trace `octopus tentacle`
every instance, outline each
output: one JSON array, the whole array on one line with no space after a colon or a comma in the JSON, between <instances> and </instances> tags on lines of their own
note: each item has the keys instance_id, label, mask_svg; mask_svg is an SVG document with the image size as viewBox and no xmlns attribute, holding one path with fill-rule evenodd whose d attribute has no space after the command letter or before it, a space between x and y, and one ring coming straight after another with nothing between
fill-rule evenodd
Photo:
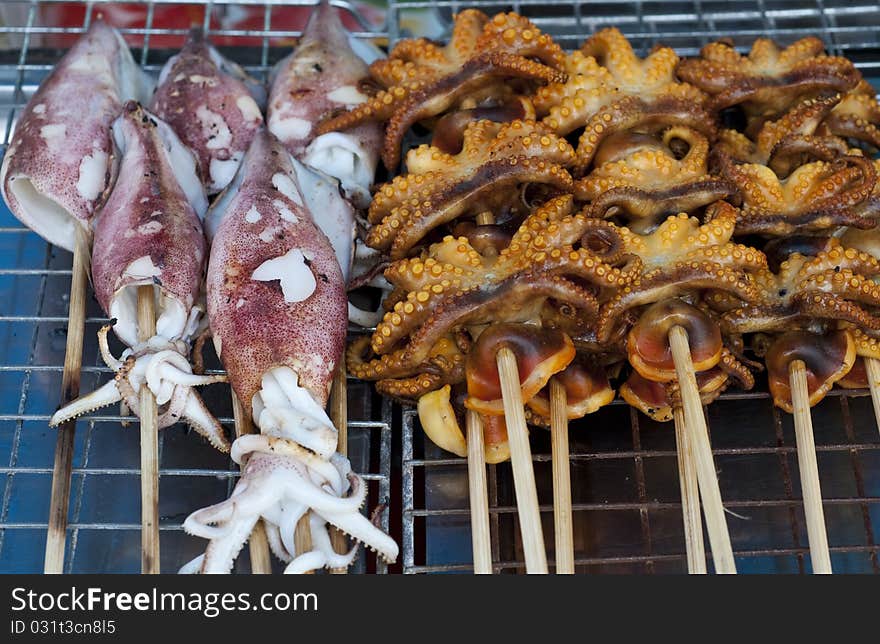
<instances>
[{"instance_id":1,"label":"octopus tentacle","mask_svg":"<svg viewBox=\"0 0 880 644\"><path fill-rule=\"evenodd\" d=\"M737 228L737 234L767 233L788 234L797 231L820 230L839 225L848 225L862 228L873 227L877 213L857 208L868 200L875 188L877 175L872 162L864 157L853 155L840 157L831 162L817 161L800 166L783 181L769 168L758 164L738 164L722 151L718 156L722 174L736 185L743 200L742 213Z\"/></svg>"},{"instance_id":2,"label":"octopus tentacle","mask_svg":"<svg viewBox=\"0 0 880 644\"><path fill-rule=\"evenodd\" d=\"M509 190L512 185L523 183L542 183L560 191L570 191L573 182L567 171L559 165L527 157L520 157L515 159L494 161L481 166L469 180L446 187L413 208L397 208L378 225L373 227L366 240L369 246L383 250L390 249L391 258L399 259L421 239L428 231L461 215L478 199Z\"/></svg>"},{"instance_id":3,"label":"octopus tentacle","mask_svg":"<svg viewBox=\"0 0 880 644\"><path fill-rule=\"evenodd\" d=\"M543 299L549 297L566 302L578 309L588 319L595 318L598 313L598 304L594 295L585 289L561 277L537 274L524 274L511 277L487 290L470 291L453 298L435 311L435 315L410 335L405 354L407 361L411 364L422 362L440 335L452 325L475 324L490 320L494 322L527 320L534 316L534 310L543 303Z\"/></svg>"},{"instance_id":4,"label":"octopus tentacle","mask_svg":"<svg viewBox=\"0 0 880 644\"><path fill-rule=\"evenodd\" d=\"M802 38L783 50L767 38L756 39L748 55L743 57L728 43L721 41L708 44L702 49L700 58L680 61L677 75L711 95L711 107L716 110L746 102L756 114L763 111L780 112L800 96L827 91L846 91L856 86L861 77L851 62L843 58L822 55L825 46L817 37Z\"/></svg>"},{"instance_id":5,"label":"octopus tentacle","mask_svg":"<svg viewBox=\"0 0 880 644\"><path fill-rule=\"evenodd\" d=\"M409 92L408 96L401 101L387 122L382 158L386 168L394 169L398 165L401 143L404 135L414 123L436 115L445 111L461 98L483 85L490 79L501 77L508 78L519 78L549 82L558 82L564 78L564 74L546 66L512 54L497 52L490 52L473 57L456 73L439 80L432 84Z\"/></svg>"},{"instance_id":6,"label":"octopus tentacle","mask_svg":"<svg viewBox=\"0 0 880 644\"><path fill-rule=\"evenodd\" d=\"M677 296L690 290L711 288L727 292L746 302L755 302L758 298L757 289L751 281L740 272L710 261L696 262L676 264L668 269L654 269L617 293L602 309L597 324L597 337L604 342L612 336L615 326L627 311L635 307Z\"/></svg>"},{"instance_id":7,"label":"octopus tentacle","mask_svg":"<svg viewBox=\"0 0 880 644\"><path fill-rule=\"evenodd\" d=\"M612 134L634 128L656 130L671 126L683 125L695 129L710 140L714 140L717 134L715 120L711 113L700 105L685 99L673 97L663 98L648 102L637 96L628 96L601 109L586 122L585 130L579 139L575 172L583 173L588 169L601 144Z\"/></svg>"}]
</instances>

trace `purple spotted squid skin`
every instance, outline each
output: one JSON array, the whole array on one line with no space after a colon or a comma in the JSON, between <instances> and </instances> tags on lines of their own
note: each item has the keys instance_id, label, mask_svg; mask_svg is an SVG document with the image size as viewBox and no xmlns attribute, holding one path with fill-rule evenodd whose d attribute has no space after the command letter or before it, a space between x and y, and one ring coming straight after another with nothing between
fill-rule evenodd
<instances>
[{"instance_id":1,"label":"purple spotted squid skin","mask_svg":"<svg viewBox=\"0 0 880 644\"><path fill-rule=\"evenodd\" d=\"M188 312L198 298L207 256L207 244L199 217L180 184L167 154L159 129L163 124L138 104L132 101L124 106L123 113L116 122L117 138L124 137L127 146L121 156L118 177L102 209L95 226L92 271L94 290L101 306L109 314L111 300L123 287L150 282L160 285L165 294L177 298ZM132 263L147 256L155 270L132 270ZM132 347L138 338L122 338Z\"/></svg>"},{"instance_id":2,"label":"purple spotted squid skin","mask_svg":"<svg viewBox=\"0 0 880 644\"><path fill-rule=\"evenodd\" d=\"M317 227L299 192L291 197L275 187L286 176L299 191L297 179L289 154L275 137L264 130L257 134L243 161L239 176L228 191L236 189L235 194L221 194L222 213L210 212L207 217L222 216L212 243L206 282L208 309L214 342L238 397L250 413L253 396L260 390L262 375L275 367L288 366L299 375L299 384L308 390L320 406L325 406L335 369L342 355L347 327L347 301L341 271L329 241ZM252 279L253 272L266 261L285 255L295 249L300 249L316 282L315 290L301 302L286 302L279 280L259 281Z\"/></svg>"},{"instance_id":3,"label":"purple spotted squid skin","mask_svg":"<svg viewBox=\"0 0 880 644\"><path fill-rule=\"evenodd\" d=\"M12 212L26 225L52 243L69 250L73 250L76 223L87 224L95 213L104 194L113 179L112 147L110 128L126 100L133 98L142 100L149 91L149 83L135 64L127 46L117 31L100 20L95 20L89 29L66 54L40 86L22 112L6 154L0 175L3 195ZM13 188L16 181L31 184L36 191L51 200L67 214L54 219L31 209L17 197Z\"/></svg>"},{"instance_id":4,"label":"purple spotted squid skin","mask_svg":"<svg viewBox=\"0 0 880 644\"><path fill-rule=\"evenodd\" d=\"M263 126L263 118L258 102L242 77L244 73L238 68L231 74L228 61L224 61L205 38L201 29L192 29L182 50L168 62L162 71L159 83L149 108L172 127L182 141L194 151L198 159L200 175L210 194L221 191L233 176L236 168L256 133ZM220 170L225 161L227 165L226 170Z\"/></svg>"},{"instance_id":5,"label":"purple spotted squid skin","mask_svg":"<svg viewBox=\"0 0 880 644\"><path fill-rule=\"evenodd\" d=\"M295 157L300 158L314 138L317 124L335 111L348 109L357 103L347 102L353 99L364 100L358 88L362 81L369 78L368 66L352 49L348 40L348 33L342 24L337 9L324 1L313 11L299 44L291 55L280 63L270 93L267 112L267 120L270 131L278 137ZM358 140L366 149L379 150L382 137L381 124L368 123L346 131L346 135ZM290 123L290 118L301 127L285 126L285 122Z\"/></svg>"}]
</instances>

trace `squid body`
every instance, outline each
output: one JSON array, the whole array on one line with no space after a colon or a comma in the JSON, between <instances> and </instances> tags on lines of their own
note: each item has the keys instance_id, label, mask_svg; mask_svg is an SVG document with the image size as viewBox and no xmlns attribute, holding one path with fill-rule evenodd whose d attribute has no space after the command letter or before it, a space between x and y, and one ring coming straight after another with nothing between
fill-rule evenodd
<instances>
[{"instance_id":1,"label":"squid body","mask_svg":"<svg viewBox=\"0 0 880 644\"><path fill-rule=\"evenodd\" d=\"M115 170L110 129L127 99L144 100L152 90L152 83L136 65L127 46L119 33L101 21L95 20L86 34L71 48L41 85L22 112L0 170L0 183L5 201L19 220L51 243L72 251L77 237L76 226L84 225L87 229L108 187L112 185Z\"/></svg>"},{"instance_id":2,"label":"squid body","mask_svg":"<svg viewBox=\"0 0 880 644\"><path fill-rule=\"evenodd\" d=\"M183 142L196 154L200 174L209 194L220 192L232 179L255 133L263 124L261 105L266 102L264 89L237 65L226 59L206 41L201 29L192 29L182 51L170 59L160 72L159 85L151 103L151 110L173 128Z\"/></svg>"}]
</instances>

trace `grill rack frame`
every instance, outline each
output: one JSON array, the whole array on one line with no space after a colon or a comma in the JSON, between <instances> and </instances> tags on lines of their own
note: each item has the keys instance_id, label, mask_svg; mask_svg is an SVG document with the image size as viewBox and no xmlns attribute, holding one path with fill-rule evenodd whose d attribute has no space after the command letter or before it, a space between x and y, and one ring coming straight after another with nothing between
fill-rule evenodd
<instances>
[{"instance_id":1,"label":"grill rack frame","mask_svg":"<svg viewBox=\"0 0 880 644\"><path fill-rule=\"evenodd\" d=\"M618 26L642 57L657 43L672 45L681 56L696 56L703 45L721 37L730 38L741 52L757 37L769 37L785 44L812 34L822 38L830 54L848 56L876 87L880 73L879 3L814 0L810 2L760 0L724 2L644 0L640 2L575 0L463 1L390 0L388 21L390 44L410 35L401 25L412 10L436 7L448 29L450 16L465 8L478 8L489 14L512 10L527 16L542 30L553 35L565 49L572 49L590 34L606 26ZM666 447L645 447L644 443L656 443L657 424L629 408L627 433L622 427L617 445L606 449L576 443L578 434L592 431L620 416L625 404L618 398L610 407L570 424L570 462L575 469L589 463L613 462L635 477L635 498L615 502L601 496L580 503L573 474L575 538L575 562L578 572L687 572L677 479L673 480L675 499L652 499L653 461L673 463L676 455L670 422L666 424ZM811 569L797 471L797 457L790 417L773 407L764 384L764 390L725 393L706 410L716 437L727 429L717 416L744 402L764 407L758 424L769 429L772 444L713 446L739 569L807 573ZM453 479L466 479L466 460L439 451L424 436L414 409L402 410L403 570L409 574L471 572L468 490L446 491ZM815 414L839 416L842 440L816 440L824 491L829 488L827 461L848 454L849 468L835 462L833 470L853 477L850 495L823 494L835 570L880 574L880 548L876 536L880 526L880 485L875 468L880 467L880 439L866 390L836 390L813 412L817 435L827 429ZM509 464L488 465L490 528L494 573L525 572ZM731 498L731 485L725 485L724 461L757 458L775 456L784 494L779 499L766 492ZM602 514L638 513L637 538L633 539L633 526L619 532L632 542L625 549L606 543L590 543L583 535ZM736 522L753 519L745 513L785 512L788 537L767 545L751 545ZM549 467L536 475L549 562L552 570L552 496ZM846 532L859 522L862 543L835 542L839 507L851 513ZM549 433L534 430L530 439L536 468L550 461ZM451 533L463 536L457 548L442 543ZM673 464L664 468L666 478L678 471ZM754 27L729 29L729 25L750 24ZM659 536L651 524L661 524L663 534ZM868 425L875 428L872 434L861 431Z\"/></svg>"},{"instance_id":2,"label":"grill rack frame","mask_svg":"<svg viewBox=\"0 0 880 644\"><path fill-rule=\"evenodd\" d=\"M0 381L0 435L0 570L7 572L42 572L55 434L46 425L57 404L63 361L72 255L51 246L17 222L0 203L0 249L7 251L7 262L0 264L0 293L26 301L0 313ZM136 572L140 571L139 470L136 417L120 417L118 409L106 408L78 419L64 572ZM203 27L209 37L261 39L257 61L242 67L263 81L282 54L271 42L300 36L300 31L272 25L272 11L282 6L312 7L317 0L267 0L231 3L207 1L149 0L137 3L146 9L143 27L119 29L131 42L136 61L154 75L175 49L157 51L149 45L153 36L179 36L181 44L190 27L164 28L152 25L157 6L187 4L204 6ZM60 56L58 49L42 50L33 44L42 38L84 33L96 15L113 2L91 1L65 3L84 7L84 23L74 27L39 26L40 10L63 0L25 0L5 4L6 15L0 13L0 45L15 61L0 60L0 157L8 146L17 113ZM367 385L349 380L348 392L350 457L370 484L368 507L387 502L392 494L391 467L391 403L380 400ZM160 489L199 487L213 481L212 493L201 494L210 504L227 498L239 474L237 464L214 452L207 443L175 426L159 433ZM160 494L162 571L171 572L204 548L205 542L182 532L183 513L196 509L200 504L172 499L170 516L166 511L169 494ZM81 391L85 394L113 376L97 357L95 330L108 322L89 291L87 309ZM210 28L216 13L241 4L263 11L263 30ZM226 428L234 426L228 385L207 387L206 400ZM387 39L385 29L372 29L350 2L336 0L332 3L353 16L363 28L354 36L379 41ZM351 572L387 573L389 567L370 552L358 558ZM109 464L94 464L95 458L107 460L107 437L98 434L118 429L122 432L120 452ZM244 549L235 566L235 572L250 572L248 548ZM19 6L22 24L2 24L11 14L10 5ZM207 373L223 373L216 358L210 354ZM391 515L387 506L380 515L381 526L388 531ZM30 440L45 448L38 456L27 450ZM26 335L26 352L16 351L18 335ZM120 489L129 496L124 502L111 498ZM115 518L124 504L129 505L123 519ZM18 297L31 285L35 296ZM50 62L29 62L34 53ZM126 430L117 427L126 420L133 425ZM273 560L274 570L284 566ZM151 60L159 52L161 61ZM350 334L365 332L352 328Z\"/></svg>"}]
</instances>

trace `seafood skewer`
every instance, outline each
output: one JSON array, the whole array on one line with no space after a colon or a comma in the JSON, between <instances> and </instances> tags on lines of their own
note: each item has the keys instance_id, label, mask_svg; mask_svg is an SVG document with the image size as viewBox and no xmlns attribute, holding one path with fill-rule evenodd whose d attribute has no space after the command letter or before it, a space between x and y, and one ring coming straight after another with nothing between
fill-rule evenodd
<instances>
[{"instance_id":1,"label":"seafood skewer","mask_svg":"<svg viewBox=\"0 0 880 644\"><path fill-rule=\"evenodd\" d=\"M265 528L261 520L255 524L248 542L252 574L271 574L271 558ZM250 418L245 412L240 401L233 391L231 395L233 404L233 410L236 433L236 437L254 433L254 428Z\"/></svg>"},{"instance_id":2,"label":"seafood skewer","mask_svg":"<svg viewBox=\"0 0 880 644\"><path fill-rule=\"evenodd\" d=\"M41 85L22 112L0 170L0 190L11 211L24 224L51 243L73 252L66 346L62 380L62 405L78 395L85 316L85 303L91 239L90 220L103 193L112 182L115 169L110 162L111 152L110 128L124 101L131 98L146 98L152 83L137 67L126 44L119 34L100 20L95 20L85 35L69 50ZM75 429L75 421L70 421L59 427L54 462L44 570L48 573L61 573L63 569Z\"/></svg>"},{"instance_id":3,"label":"seafood skewer","mask_svg":"<svg viewBox=\"0 0 880 644\"><path fill-rule=\"evenodd\" d=\"M238 437L232 448L232 459L239 463L248 456L242 475L230 499L191 514L184 523L185 531L211 540L205 553L183 567L180 572L228 572L257 520L263 518L272 552L288 564L286 573L301 573L320 568L345 568L355 559L357 544L345 555L334 552L328 532L328 523L377 551L387 562L396 560L398 545L359 512L366 498L366 482L352 471L348 459L336 453L338 433L324 410L346 335L346 299L340 266L326 236L315 225L291 158L279 141L267 132L260 132L255 138L232 185L209 213L215 231L207 277L208 304L214 343L236 393L262 434ZM295 525L308 514L312 551L297 552L294 541Z\"/></svg>"},{"instance_id":4,"label":"seafood skewer","mask_svg":"<svg viewBox=\"0 0 880 644\"><path fill-rule=\"evenodd\" d=\"M676 405L673 409L673 418L675 430L680 488L681 493L685 540L689 574L707 574L701 510L697 476L693 454L685 427L684 411L680 405Z\"/></svg>"},{"instance_id":5,"label":"seafood skewer","mask_svg":"<svg viewBox=\"0 0 880 644\"><path fill-rule=\"evenodd\" d=\"M735 574L736 570L731 543L722 501L704 414L698 388L686 330L680 326L673 326L669 333L669 340L682 399L687 443L692 452L706 520L708 534L717 574Z\"/></svg>"},{"instance_id":6,"label":"seafood skewer","mask_svg":"<svg viewBox=\"0 0 880 644\"><path fill-rule=\"evenodd\" d=\"M509 348L503 347L495 354L501 386L505 420L507 427L513 473L526 567L528 573L546 574L548 571L531 452L529 444L516 356Z\"/></svg>"},{"instance_id":7,"label":"seafood skewer","mask_svg":"<svg viewBox=\"0 0 880 644\"><path fill-rule=\"evenodd\" d=\"M193 28L182 50L165 64L159 76L159 85L151 103L152 109L173 128L182 141L195 153L200 178L208 193L220 192L231 182L256 132L263 127L262 109L265 105L265 89L234 63L224 58L205 38L202 29ZM253 574L271 574L271 561L265 529L258 521L249 542L251 566ZM253 424L233 391L232 398L236 436L253 433Z\"/></svg>"},{"instance_id":8,"label":"seafood skewer","mask_svg":"<svg viewBox=\"0 0 880 644\"><path fill-rule=\"evenodd\" d=\"M301 164L297 166L304 194L313 212L320 213L315 222L329 238L335 249L347 284L351 283L352 266L355 253L355 208L367 208L371 201L371 190L379 157L382 136L380 123L368 123L344 132L332 132L318 135L314 127L324 117L368 100L359 88L369 76L367 64L360 56L369 53L368 44L360 42L357 54L353 47L351 34L342 25L338 11L325 0L314 9L296 49L273 69L267 112L268 128ZM349 303L349 320L362 326L374 326L381 318L381 313L364 311ZM340 188L348 202L335 198ZM379 277L379 286L385 286ZM304 172L304 165L311 171Z\"/></svg>"},{"instance_id":9,"label":"seafood skewer","mask_svg":"<svg viewBox=\"0 0 880 644\"><path fill-rule=\"evenodd\" d=\"M855 343L849 330L840 330L819 335L808 331L791 331L784 333L774 340L766 355L770 390L775 404L793 415L794 420L799 468L812 567L815 574L832 574L832 568L823 508L814 435L810 407L818 403L835 382L847 375L852 368L856 357Z\"/></svg>"},{"instance_id":10,"label":"seafood skewer","mask_svg":"<svg viewBox=\"0 0 880 644\"><path fill-rule=\"evenodd\" d=\"M143 574L160 574L160 552L158 494L158 407L155 396L149 387L141 387L139 394L140 465L141 487L142 543L142 563L141 568ZM148 342L156 332L156 317L152 285L142 285L137 287L137 312L138 338L141 343Z\"/></svg>"},{"instance_id":11,"label":"seafood skewer","mask_svg":"<svg viewBox=\"0 0 880 644\"><path fill-rule=\"evenodd\" d=\"M224 381L225 377L193 375L188 359L190 339L198 329L202 309L197 303L205 264L206 244L199 219L208 204L195 171L195 160L171 129L134 101L129 101L112 127L114 143L120 157L119 176L103 207L95 229L95 248L92 260L94 290L101 305L114 322L100 330L99 343L104 362L116 372L114 380L58 410L49 422L54 426L103 406L124 401L130 409L140 411L143 545L142 570L147 573L159 572L158 499L158 430L184 419L221 451L230 449L219 422L212 416L192 386ZM106 337L112 325L117 336L129 347L118 360L112 355Z\"/></svg>"},{"instance_id":12,"label":"seafood skewer","mask_svg":"<svg viewBox=\"0 0 880 644\"><path fill-rule=\"evenodd\" d=\"M114 140L121 156L119 177L103 207L96 226L92 268L94 289L100 305L115 322L102 328L98 335L102 358L117 374L115 379L58 410L49 421L53 426L98 408L125 400L130 409L138 409L140 388L145 384L153 393L162 408L158 420L160 430L183 419L220 451L230 449L221 427L192 387L224 381L224 377L194 375L188 360L190 342L200 327L202 308L198 301L206 256L206 243L199 218L206 210L207 200L195 170L195 160L168 126L131 100L113 125ZM146 341L140 341L137 313L137 288L145 284L153 287L157 315L156 332ZM107 337L110 327L128 348L119 359L111 354Z\"/></svg>"}]
</instances>

